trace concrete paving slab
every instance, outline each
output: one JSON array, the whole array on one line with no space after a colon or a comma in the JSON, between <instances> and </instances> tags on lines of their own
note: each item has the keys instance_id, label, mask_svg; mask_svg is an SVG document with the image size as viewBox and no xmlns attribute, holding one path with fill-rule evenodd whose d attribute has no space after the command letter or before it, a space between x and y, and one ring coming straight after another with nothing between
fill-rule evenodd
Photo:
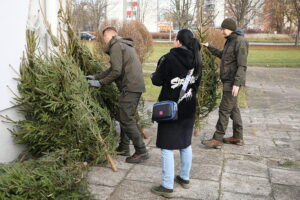
<instances>
[{"instance_id":1,"label":"concrete paving slab","mask_svg":"<svg viewBox=\"0 0 300 200\"><path fill-rule=\"evenodd\" d=\"M161 182L161 177L162 171L161 167L150 166L142 165L135 165L126 177L126 179L138 181L149 182L160 184Z\"/></svg>"},{"instance_id":2,"label":"concrete paving slab","mask_svg":"<svg viewBox=\"0 0 300 200\"><path fill-rule=\"evenodd\" d=\"M264 164L259 162L255 162L247 160L226 160L224 164L224 172L227 173L231 174L232 173L236 174L254 176L267 178L268 176L268 170L267 165Z\"/></svg>"},{"instance_id":3,"label":"concrete paving slab","mask_svg":"<svg viewBox=\"0 0 300 200\"><path fill-rule=\"evenodd\" d=\"M271 146L275 147L275 145L273 139L269 138L264 138L249 136L244 136L244 143L247 145L265 146Z\"/></svg>"},{"instance_id":4,"label":"concrete paving slab","mask_svg":"<svg viewBox=\"0 0 300 200\"><path fill-rule=\"evenodd\" d=\"M287 148L273 147L263 146L259 148L262 156L267 158L282 159L299 160L300 160L300 153L298 150L291 148Z\"/></svg>"},{"instance_id":5,"label":"concrete paving slab","mask_svg":"<svg viewBox=\"0 0 300 200\"><path fill-rule=\"evenodd\" d=\"M289 170L283 169L270 169L270 173L271 181L272 183L285 185L300 186L300 170L298 171Z\"/></svg>"},{"instance_id":6,"label":"concrete paving slab","mask_svg":"<svg viewBox=\"0 0 300 200\"><path fill-rule=\"evenodd\" d=\"M190 177L194 179L207 180L219 181L222 169L222 166L212 165L201 164L197 163L193 163L192 166L191 173Z\"/></svg>"},{"instance_id":7,"label":"concrete paving slab","mask_svg":"<svg viewBox=\"0 0 300 200\"><path fill-rule=\"evenodd\" d=\"M110 187L98 185L89 185L89 190L95 199L96 200L104 200L109 199L109 198L113 192L115 188L114 187Z\"/></svg>"},{"instance_id":8,"label":"concrete paving slab","mask_svg":"<svg viewBox=\"0 0 300 200\"><path fill-rule=\"evenodd\" d=\"M186 198L190 199L205 200L217 200L219 197L219 183L217 182L212 181L202 180L191 179L191 187L188 189L184 189L178 185L177 184L174 190L174 197L180 198L182 199Z\"/></svg>"},{"instance_id":9,"label":"concrete paving slab","mask_svg":"<svg viewBox=\"0 0 300 200\"><path fill-rule=\"evenodd\" d=\"M270 197L254 195L239 194L235 193L226 192L222 192L220 199L221 200L274 200Z\"/></svg>"},{"instance_id":10,"label":"concrete paving slab","mask_svg":"<svg viewBox=\"0 0 300 200\"><path fill-rule=\"evenodd\" d=\"M126 170L119 169L117 172L113 172L110 168L100 167L91 167L87 179L89 183L90 184L94 185L113 186L117 186L123 179L126 175L128 171Z\"/></svg>"},{"instance_id":11,"label":"concrete paving slab","mask_svg":"<svg viewBox=\"0 0 300 200\"><path fill-rule=\"evenodd\" d=\"M221 183L222 191L225 191L233 193L241 193L246 194L259 195L268 197L270 195L271 191L271 184L270 184L268 179L266 178L259 177L247 176L235 174L223 173L223 175Z\"/></svg>"},{"instance_id":12,"label":"concrete paving slab","mask_svg":"<svg viewBox=\"0 0 300 200\"><path fill-rule=\"evenodd\" d=\"M128 180L124 180L116 189L115 191L108 200L161 200L165 199L165 198L157 196L158 195L152 194L150 190L152 186L156 186L155 184L146 182L134 181Z\"/></svg>"},{"instance_id":13,"label":"concrete paving slab","mask_svg":"<svg viewBox=\"0 0 300 200\"><path fill-rule=\"evenodd\" d=\"M275 184L272 188L273 188L273 192L274 198L276 200L298 200L300 196L300 187L290 186L283 185L279 185Z\"/></svg>"},{"instance_id":14,"label":"concrete paving slab","mask_svg":"<svg viewBox=\"0 0 300 200\"><path fill-rule=\"evenodd\" d=\"M260 154L259 147L255 145L245 145L241 146L229 144L224 144L222 148L223 152L226 153L237 154L246 155L250 155L259 156Z\"/></svg>"},{"instance_id":15,"label":"concrete paving slab","mask_svg":"<svg viewBox=\"0 0 300 200\"><path fill-rule=\"evenodd\" d=\"M210 165L222 165L223 161L223 154L221 150L215 149L206 149L202 144L202 147L193 147L193 163L205 164Z\"/></svg>"},{"instance_id":16,"label":"concrete paving slab","mask_svg":"<svg viewBox=\"0 0 300 200\"><path fill-rule=\"evenodd\" d=\"M300 129L299 132L294 131L296 132L288 132L288 134L291 138L291 140L300 140Z\"/></svg>"}]
</instances>

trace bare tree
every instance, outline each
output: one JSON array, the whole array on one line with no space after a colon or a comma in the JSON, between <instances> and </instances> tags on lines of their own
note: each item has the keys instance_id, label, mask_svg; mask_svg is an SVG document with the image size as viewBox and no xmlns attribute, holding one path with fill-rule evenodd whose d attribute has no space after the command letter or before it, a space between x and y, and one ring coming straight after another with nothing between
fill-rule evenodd
<instances>
[{"instance_id":1,"label":"bare tree","mask_svg":"<svg viewBox=\"0 0 300 200\"><path fill-rule=\"evenodd\" d=\"M165 14L166 19L173 22L174 26L178 28L179 29L186 28L190 28L194 22L194 18L196 10L195 1L196 0L170 0L170 8Z\"/></svg>"},{"instance_id":2,"label":"bare tree","mask_svg":"<svg viewBox=\"0 0 300 200\"><path fill-rule=\"evenodd\" d=\"M138 13L137 20L138 20L143 23L144 23L145 17L146 14L149 7L149 1L147 0L139 0L138 3Z\"/></svg>"},{"instance_id":3,"label":"bare tree","mask_svg":"<svg viewBox=\"0 0 300 200\"><path fill-rule=\"evenodd\" d=\"M107 5L107 1L105 0L73 0L73 22L76 29L80 31L84 30L89 31L96 31L101 22L105 20L105 13Z\"/></svg>"},{"instance_id":4,"label":"bare tree","mask_svg":"<svg viewBox=\"0 0 300 200\"><path fill-rule=\"evenodd\" d=\"M282 33L284 29L284 21L285 15L287 12L288 11L287 6L287 1L289 0L270 0L266 2L265 7L266 7L265 12L267 14L266 18L267 17L269 22L269 26L271 29L272 30L276 30L277 33Z\"/></svg>"},{"instance_id":5,"label":"bare tree","mask_svg":"<svg viewBox=\"0 0 300 200\"><path fill-rule=\"evenodd\" d=\"M246 28L250 21L254 16L258 14L259 11L262 7L264 3L264 1L260 0L227 0L227 2L229 6L229 11L233 16L237 22L238 27L245 28Z\"/></svg>"},{"instance_id":6,"label":"bare tree","mask_svg":"<svg viewBox=\"0 0 300 200\"><path fill-rule=\"evenodd\" d=\"M300 31L300 0L291 0L291 4L294 11L293 13L295 13L295 15L297 18L297 32L296 36L295 45L298 46Z\"/></svg>"}]
</instances>

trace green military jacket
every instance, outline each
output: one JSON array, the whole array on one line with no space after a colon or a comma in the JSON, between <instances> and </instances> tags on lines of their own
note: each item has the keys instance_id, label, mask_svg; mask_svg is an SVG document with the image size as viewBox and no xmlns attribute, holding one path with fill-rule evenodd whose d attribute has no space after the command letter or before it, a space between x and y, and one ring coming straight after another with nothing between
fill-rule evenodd
<instances>
[{"instance_id":1,"label":"green military jacket","mask_svg":"<svg viewBox=\"0 0 300 200\"><path fill-rule=\"evenodd\" d=\"M122 92L126 91L131 92L145 92L145 85L143 75L142 66L138 56L134 47L133 46L133 41L128 38L122 38L118 36L114 36L111 40L107 45L105 49L105 53L107 53L110 57L110 65L111 65L108 69L101 73L95 75L95 79L100 80L101 84L106 85L111 83L115 81L120 91Z\"/></svg>"},{"instance_id":2,"label":"green military jacket","mask_svg":"<svg viewBox=\"0 0 300 200\"><path fill-rule=\"evenodd\" d=\"M247 66L248 48L249 46L247 41L244 37L244 35L242 31L239 30L234 32L230 35L226 37L226 42L223 50L216 49L212 46L207 47L213 54L221 59L220 76L221 80L223 84L223 90L227 91L231 91L233 85L238 86L245 86L246 72Z\"/></svg>"}]
</instances>

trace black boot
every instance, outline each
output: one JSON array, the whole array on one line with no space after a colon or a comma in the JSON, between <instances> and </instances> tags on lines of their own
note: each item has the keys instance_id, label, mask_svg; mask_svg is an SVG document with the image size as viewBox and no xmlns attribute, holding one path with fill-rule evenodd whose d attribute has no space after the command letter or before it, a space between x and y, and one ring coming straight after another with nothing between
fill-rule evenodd
<instances>
[{"instance_id":1,"label":"black boot","mask_svg":"<svg viewBox=\"0 0 300 200\"><path fill-rule=\"evenodd\" d=\"M168 189L160 185L161 186L156 186L151 188L151 192L157 195L162 196L166 198L172 198L173 196L173 189Z\"/></svg>"}]
</instances>

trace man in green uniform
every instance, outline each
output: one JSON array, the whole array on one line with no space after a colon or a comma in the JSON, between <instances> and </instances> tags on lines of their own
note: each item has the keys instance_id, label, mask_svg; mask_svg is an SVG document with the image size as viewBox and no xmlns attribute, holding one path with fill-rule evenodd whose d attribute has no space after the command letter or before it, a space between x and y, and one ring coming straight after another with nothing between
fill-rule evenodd
<instances>
[{"instance_id":1,"label":"man in green uniform","mask_svg":"<svg viewBox=\"0 0 300 200\"><path fill-rule=\"evenodd\" d=\"M248 47L248 43L244 37L243 31L237 30L236 22L232 19L228 18L223 21L221 26L222 32L225 36L226 42L223 50L217 49L207 43L203 43L202 45L206 46L211 52L214 55L220 58L221 60L220 77L223 84L223 93L221 102L219 108L219 117L218 121L216 125L216 130L212 139L208 140L203 140L202 143L208 147L215 148L220 148L225 143L229 143L239 145L243 145L243 128L242 121L239 108L238 109L237 97L239 90L241 86L245 86L245 81L247 65ZM230 117L233 121L233 136L228 138L223 138L225 134L228 124Z\"/></svg>"},{"instance_id":2,"label":"man in green uniform","mask_svg":"<svg viewBox=\"0 0 300 200\"><path fill-rule=\"evenodd\" d=\"M87 76L89 84L94 87L100 87L111 83L115 81L121 93L119 100L119 118L121 129L121 138L120 143L117 149L117 152L124 156L130 156L126 158L126 162L131 163L139 163L149 158L147 150L141 134L137 126L135 116L136 110L142 93L145 92L145 85L143 75L142 66L135 49L133 46L133 41L128 38L122 38L117 35L117 30L113 27L106 27L103 31L104 42L106 43L105 53L107 53L110 57L110 68L99 74ZM129 147L130 141L131 139L135 148L135 152L131 157Z\"/></svg>"}]
</instances>

